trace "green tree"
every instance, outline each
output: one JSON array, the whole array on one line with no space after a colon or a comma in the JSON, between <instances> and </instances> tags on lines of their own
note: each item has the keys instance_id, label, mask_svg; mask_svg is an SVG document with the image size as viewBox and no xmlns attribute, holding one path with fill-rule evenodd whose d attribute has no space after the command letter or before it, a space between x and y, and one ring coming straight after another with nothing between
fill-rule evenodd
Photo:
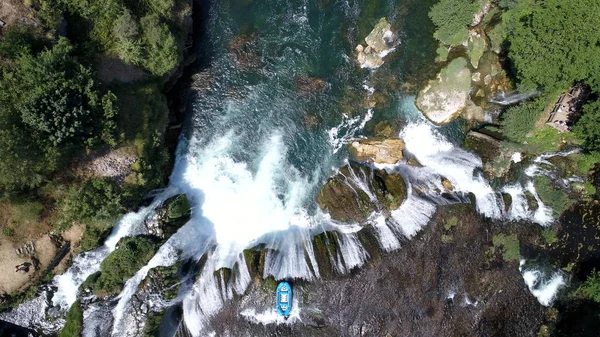
<instances>
[{"instance_id":1,"label":"green tree","mask_svg":"<svg viewBox=\"0 0 600 337\"><path fill-rule=\"evenodd\" d=\"M522 88L529 90L538 87L544 87L550 91L569 87L574 81L585 80L597 89L600 89L600 35L597 30L600 25L600 2L596 0L544 0L540 1L528 0L520 0L515 7L506 13L503 17L509 29L509 57L514 64L516 75Z\"/></svg>"},{"instance_id":2,"label":"green tree","mask_svg":"<svg viewBox=\"0 0 600 337\"><path fill-rule=\"evenodd\" d=\"M158 15L150 15L141 19L141 23L147 55L143 63L145 68L157 75L163 75L175 67L178 61L178 49L175 40L168 27L165 23L161 23Z\"/></svg>"},{"instance_id":3,"label":"green tree","mask_svg":"<svg viewBox=\"0 0 600 337\"><path fill-rule=\"evenodd\" d=\"M447 45L456 46L466 41L469 35L468 25L472 23L474 15L480 6L478 1L462 0L441 0L430 9L429 16L437 28L434 35L438 40Z\"/></svg>"},{"instance_id":4,"label":"green tree","mask_svg":"<svg viewBox=\"0 0 600 337\"><path fill-rule=\"evenodd\" d=\"M582 147L589 151L596 151L600 150L600 100L585 104L583 110L584 112L582 116L575 124L573 128L573 131L577 137L583 141Z\"/></svg>"},{"instance_id":5,"label":"green tree","mask_svg":"<svg viewBox=\"0 0 600 337\"><path fill-rule=\"evenodd\" d=\"M501 122L503 135L513 141L519 142L523 142L527 139L527 135L534 129L535 123L539 118L544 109L545 101L541 99L523 102L509 108L503 113Z\"/></svg>"}]
</instances>

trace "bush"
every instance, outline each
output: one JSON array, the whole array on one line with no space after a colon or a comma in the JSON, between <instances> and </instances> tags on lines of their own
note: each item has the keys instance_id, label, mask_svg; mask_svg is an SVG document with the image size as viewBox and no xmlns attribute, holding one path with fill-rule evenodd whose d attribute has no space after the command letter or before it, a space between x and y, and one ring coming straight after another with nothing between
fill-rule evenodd
<instances>
[{"instance_id":1,"label":"bush","mask_svg":"<svg viewBox=\"0 0 600 337\"><path fill-rule=\"evenodd\" d=\"M474 15L479 8L479 2L467 0L441 0L430 9L429 16L437 28L434 36L443 43L452 46L456 46L467 40L469 33L467 26L473 21Z\"/></svg>"},{"instance_id":2,"label":"bush","mask_svg":"<svg viewBox=\"0 0 600 337\"><path fill-rule=\"evenodd\" d=\"M66 323L64 327L60 332L58 336L61 337L77 337L81 336L83 328L83 312L81 308L80 302L78 299L71 307L68 312L66 318Z\"/></svg>"},{"instance_id":3,"label":"bush","mask_svg":"<svg viewBox=\"0 0 600 337\"><path fill-rule=\"evenodd\" d=\"M596 271L595 268L587 278L583 285L579 289L580 293L585 297L594 301L600 304L600 271Z\"/></svg>"},{"instance_id":4,"label":"bush","mask_svg":"<svg viewBox=\"0 0 600 337\"><path fill-rule=\"evenodd\" d=\"M100 268L101 273L94 286L94 293L98 296L102 296L119 293L126 281L130 278L152 258L158 248L159 241L155 238L143 236L136 236L122 239L118 244L118 248L102 261Z\"/></svg>"},{"instance_id":5,"label":"bush","mask_svg":"<svg viewBox=\"0 0 600 337\"><path fill-rule=\"evenodd\" d=\"M545 104L545 100L539 99L538 100L523 102L515 106L510 107L503 113L501 122L503 135L513 141L519 142L523 142L527 139L527 135L533 130L536 122L543 112Z\"/></svg>"},{"instance_id":6,"label":"bush","mask_svg":"<svg viewBox=\"0 0 600 337\"><path fill-rule=\"evenodd\" d=\"M113 182L106 179L94 178L84 182L78 187L71 188L66 199L62 201L61 211L62 219L62 224L67 226L74 221L82 222L91 221L113 221L120 215L124 208L121 205L121 196L119 187Z\"/></svg>"}]
</instances>

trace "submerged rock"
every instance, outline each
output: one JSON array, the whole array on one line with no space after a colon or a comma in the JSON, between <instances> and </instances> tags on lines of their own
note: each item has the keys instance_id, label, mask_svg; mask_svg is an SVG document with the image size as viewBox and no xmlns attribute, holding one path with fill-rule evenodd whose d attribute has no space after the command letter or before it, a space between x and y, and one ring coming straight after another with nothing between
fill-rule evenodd
<instances>
[{"instance_id":1,"label":"submerged rock","mask_svg":"<svg viewBox=\"0 0 600 337\"><path fill-rule=\"evenodd\" d=\"M374 170L365 166L349 165L342 168L338 174L330 178L322 188L317 198L317 202L321 208L329 213L332 219L347 223L364 222L375 211L389 212L398 208L406 198L406 185L403 178L397 173L388 174L385 170Z\"/></svg>"},{"instance_id":2,"label":"submerged rock","mask_svg":"<svg viewBox=\"0 0 600 337\"><path fill-rule=\"evenodd\" d=\"M386 120L377 123L374 127L373 131L376 137L391 138L397 138L400 132L400 130L404 122L400 120Z\"/></svg>"},{"instance_id":3,"label":"submerged rock","mask_svg":"<svg viewBox=\"0 0 600 337\"><path fill-rule=\"evenodd\" d=\"M431 80L425 88L420 91L416 101L416 105L428 119L437 124L442 125L451 121L466 107L469 100L469 92L471 88L471 73L467 65L467 60L463 58L456 58L446 68L442 69L435 80Z\"/></svg>"},{"instance_id":4,"label":"submerged rock","mask_svg":"<svg viewBox=\"0 0 600 337\"><path fill-rule=\"evenodd\" d=\"M393 43L397 38L391 30L391 26L385 18L381 18L370 33L365 39L367 46L365 47L360 44L354 49L357 53L357 59L362 68L377 68L384 63L383 59L393 48Z\"/></svg>"},{"instance_id":5,"label":"submerged rock","mask_svg":"<svg viewBox=\"0 0 600 337\"><path fill-rule=\"evenodd\" d=\"M318 94L324 93L328 87L328 83L324 80L319 78L306 76L297 77L295 82L296 88L296 92L299 97L306 97Z\"/></svg>"},{"instance_id":6,"label":"submerged rock","mask_svg":"<svg viewBox=\"0 0 600 337\"><path fill-rule=\"evenodd\" d=\"M364 162L386 164L394 164L403 159L403 151L405 147L404 141L397 139L360 139L352 142L349 150L352 157L359 162Z\"/></svg>"}]
</instances>

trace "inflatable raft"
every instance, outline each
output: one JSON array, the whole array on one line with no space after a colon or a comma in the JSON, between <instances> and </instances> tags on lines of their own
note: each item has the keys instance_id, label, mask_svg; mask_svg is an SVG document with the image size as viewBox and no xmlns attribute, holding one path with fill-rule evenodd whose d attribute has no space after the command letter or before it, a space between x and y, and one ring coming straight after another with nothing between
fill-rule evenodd
<instances>
[{"instance_id":1,"label":"inflatable raft","mask_svg":"<svg viewBox=\"0 0 600 337\"><path fill-rule=\"evenodd\" d=\"M291 313L292 307L292 289L289 283L284 281L285 282L280 282L277 288L276 293L276 306L278 313L282 316L287 319Z\"/></svg>"}]
</instances>

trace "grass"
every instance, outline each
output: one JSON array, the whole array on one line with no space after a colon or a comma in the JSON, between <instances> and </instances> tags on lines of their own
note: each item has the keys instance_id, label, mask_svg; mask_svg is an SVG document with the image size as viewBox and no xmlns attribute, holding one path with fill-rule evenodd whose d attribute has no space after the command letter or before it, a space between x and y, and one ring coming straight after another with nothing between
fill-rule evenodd
<instances>
[{"instance_id":1,"label":"grass","mask_svg":"<svg viewBox=\"0 0 600 337\"><path fill-rule=\"evenodd\" d=\"M495 249L502 249L502 255L504 260L507 261L520 260L520 251L519 242L518 238L516 234L509 235L503 234L498 234L493 237L493 244Z\"/></svg>"}]
</instances>

